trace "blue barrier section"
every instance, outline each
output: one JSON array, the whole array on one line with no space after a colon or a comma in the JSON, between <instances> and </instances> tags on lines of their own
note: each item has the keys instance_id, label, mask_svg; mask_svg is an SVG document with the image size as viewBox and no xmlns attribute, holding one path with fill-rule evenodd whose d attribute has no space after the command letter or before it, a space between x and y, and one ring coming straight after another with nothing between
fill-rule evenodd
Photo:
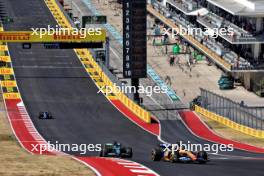
<instances>
[{"instance_id":1,"label":"blue barrier section","mask_svg":"<svg viewBox=\"0 0 264 176\"><path fill-rule=\"evenodd\" d=\"M165 83L159 76L152 68L152 67L148 65L147 68L147 72L148 74L155 83L160 87L166 87L166 91L167 89L166 93L169 98L173 101L179 101L180 99L176 94L174 90Z\"/></svg>"},{"instance_id":2,"label":"blue barrier section","mask_svg":"<svg viewBox=\"0 0 264 176\"><path fill-rule=\"evenodd\" d=\"M147 72L148 74L151 78L158 86L162 87L166 87L167 91L166 92L167 96L173 101L179 101L180 99L176 94L174 90L166 84L154 70L149 64L147 67ZM104 25L104 26L118 42L122 45L123 45L123 39L119 32L117 31L115 27L114 27L108 23ZM94 15L101 15L101 13L95 8L90 0L82 0L83 2L92 13Z\"/></svg>"}]
</instances>

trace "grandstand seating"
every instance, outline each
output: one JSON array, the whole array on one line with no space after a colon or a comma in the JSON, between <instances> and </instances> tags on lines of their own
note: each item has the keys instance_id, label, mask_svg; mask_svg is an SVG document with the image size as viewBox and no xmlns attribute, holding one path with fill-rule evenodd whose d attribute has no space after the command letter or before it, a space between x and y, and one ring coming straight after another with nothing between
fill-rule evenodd
<instances>
[{"instance_id":1,"label":"grandstand seating","mask_svg":"<svg viewBox=\"0 0 264 176\"><path fill-rule=\"evenodd\" d=\"M230 64L231 64L233 69L248 69L252 68L252 65L248 61L229 49L225 47L222 43L216 41L214 38L208 37L202 34L193 35L194 38L212 51L214 52L223 59ZM226 27L224 28L232 27L234 30L235 35L236 33L236 39L249 41L253 41L257 39L253 37L253 35L232 23L217 15L213 13L209 12L208 14L202 17L198 17L198 20L208 27L215 28ZM196 28L197 26L184 18L182 13L177 12L172 10L170 10L164 7L159 3L153 3L153 7L166 17L171 20L175 24L184 28ZM226 39L231 39L232 36L225 35ZM184 2L188 2L193 0L186 0ZM171 1L178 2L177 0L169 0Z\"/></svg>"}]
</instances>

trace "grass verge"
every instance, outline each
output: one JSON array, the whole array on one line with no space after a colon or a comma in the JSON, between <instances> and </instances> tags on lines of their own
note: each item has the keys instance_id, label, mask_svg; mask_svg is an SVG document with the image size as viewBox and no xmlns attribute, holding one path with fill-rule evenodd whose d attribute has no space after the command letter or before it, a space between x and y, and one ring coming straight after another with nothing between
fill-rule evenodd
<instances>
[{"instance_id":1,"label":"grass verge","mask_svg":"<svg viewBox=\"0 0 264 176\"><path fill-rule=\"evenodd\" d=\"M204 122L214 131L221 136L222 136L225 138L237 141L248 144L253 145L255 146L264 148L264 139L257 138L249 135L247 135L238 131L232 129L215 121L201 115L199 115Z\"/></svg>"}]
</instances>

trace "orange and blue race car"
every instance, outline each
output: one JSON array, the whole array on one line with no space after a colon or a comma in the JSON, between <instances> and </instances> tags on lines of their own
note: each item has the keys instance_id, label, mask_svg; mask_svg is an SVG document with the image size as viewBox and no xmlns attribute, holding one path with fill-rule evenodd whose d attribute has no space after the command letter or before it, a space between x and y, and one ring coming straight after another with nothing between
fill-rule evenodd
<instances>
[{"instance_id":1,"label":"orange and blue race car","mask_svg":"<svg viewBox=\"0 0 264 176\"><path fill-rule=\"evenodd\" d=\"M207 152L203 151L194 152L192 151L188 151L182 148L178 148L178 149L173 148L173 145L167 144L160 144L159 146L152 150L151 155L151 159L154 161L163 161L184 163L195 163L204 164L208 162L209 161Z\"/></svg>"}]
</instances>

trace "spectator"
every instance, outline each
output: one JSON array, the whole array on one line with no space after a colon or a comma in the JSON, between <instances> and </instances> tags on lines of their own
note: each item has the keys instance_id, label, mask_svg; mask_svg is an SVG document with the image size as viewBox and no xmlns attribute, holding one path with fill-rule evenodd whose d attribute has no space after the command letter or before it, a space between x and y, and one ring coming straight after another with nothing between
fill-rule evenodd
<instances>
[{"instance_id":1,"label":"spectator","mask_svg":"<svg viewBox=\"0 0 264 176\"><path fill-rule=\"evenodd\" d=\"M183 90L183 96L185 97L186 96L186 92L184 88Z\"/></svg>"},{"instance_id":2,"label":"spectator","mask_svg":"<svg viewBox=\"0 0 264 176\"><path fill-rule=\"evenodd\" d=\"M171 55L170 58L170 66L174 66L175 62L175 58L174 55Z\"/></svg>"},{"instance_id":3,"label":"spectator","mask_svg":"<svg viewBox=\"0 0 264 176\"><path fill-rule=\"evenodd\" d=\"M240 68L240 56L239 55L237 56L236 67L239 68Z\"/></svg>"},{"instance_id":4,"label":"spectator","mask_svg":"<svg viewBox=\"0 0 264 176\"><path fill-rule=\"evenodd\" d=\"M171 86L172 83L171 80L170 76L167 75L165 78L165 83L170 86Z\"/></svg>"}]
</instances>

